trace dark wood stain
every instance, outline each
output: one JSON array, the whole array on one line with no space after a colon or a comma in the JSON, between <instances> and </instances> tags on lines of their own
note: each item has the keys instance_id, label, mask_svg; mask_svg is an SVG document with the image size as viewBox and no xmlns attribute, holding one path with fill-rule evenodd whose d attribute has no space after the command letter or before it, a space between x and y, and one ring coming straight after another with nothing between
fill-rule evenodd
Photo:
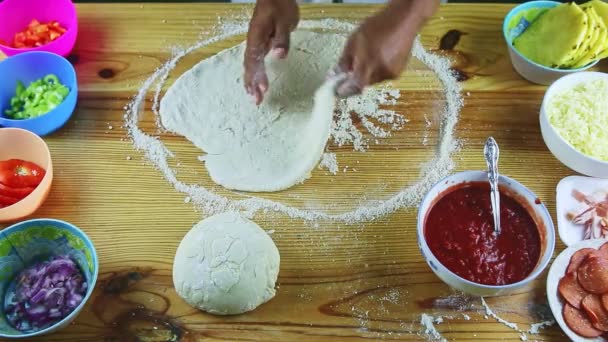
<instances>
[{"instance_id":1,"label":"dark wood stain","mask_svg":"<svg viewBox=\"0 0 608 342\"><path fill-rule=\"evenodd\" d=\"M459 69L455 68L451 68L452 73L458 82L462 82L466 81L471 78L470 77L467 73Z\"/></svg>"},{"instance_id":2,"label":"dark wood stain","mask_svg":"<svg viewBox=\"0 0 608 342\"><path fill-rule=\"evenodd\" d=\"M474 297L463 295L454 295L446 297L433 297L415 301L419 307L423 309L446 309L460 311L465 311L473 309L478 304L478 300Z\"/></svg>"},{"instance_id":3,"label":"dark wood stain","mask_svg":"<svg viewBox=\"0 0 608 342\"><path fill-rule=\"evenodd\" d=\"M119 273L114 273L104 280L101 285L101 294L97 296L93 302L93 312L106 328L103 332L103 341L153 341L182 342L192 341L196 337L201 335L190 332L172 318L167 313L171 305L170 299L160 291L153 292L142 289L145 282L154 270L148 269L135 268L135 269ZM144 303L150 302L161 303L155 309L151 309L137 300L131 300L128 294L144 295Z\"/></svg>"},{"instance_id":4,"label":"dark wood stain","mask_svg":"<svg viewBox=\"0 0 608 342\"><path fill-rule=\"evenodd\" d=\"M466 34L456 29L452 29L445 33L442 37L440 41L439 49L442 50L452 50L459 43L461 36Z\"/></svg>"},{"instance_id":5,"label":"dark wood stain","mask_svg":"<svg viewBox=\"0 0 608 342\"><path fill-rule=\"evenodd\" d=\"M98 73L99 77L106 79L112 78L115 76L115 72L112 69L108 68L103 68L105 69L101 69Z\"/></svg>"},{"instance_id":6,"label":"dark wood stain","mask_svg":"<svg viewBox=\"0 0 608 342\"><path fill-rule=\"evenodd\" d=\"M118 274L112 277L104 283L103 288L104 293L109 294L114 294L123 292L127 290L130 286L143 279L147 274L137 271L132 271L121 274Z\"/></svg>"},{"instance_id":7,"label":"dark wood stain","mask_svg":"<svg viewBox=\"0 0 608 342\"><path fill-rule=\"evenodd\" d=\"M77 54L73 54L75 53L68 55L66 59L73 65L77 64L79 62L80 56Z\"/></svg>"}]
</instances>

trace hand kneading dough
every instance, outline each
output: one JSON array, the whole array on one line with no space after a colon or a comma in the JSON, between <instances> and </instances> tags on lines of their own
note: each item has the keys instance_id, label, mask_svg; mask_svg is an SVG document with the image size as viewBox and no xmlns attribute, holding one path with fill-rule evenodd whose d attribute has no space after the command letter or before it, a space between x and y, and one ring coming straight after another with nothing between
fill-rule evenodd
<instances>
[{"instance_id":1,"label":"hand kneading dough","mask_svg":"<svg viewBox=\"0 0 608 342\"><path fill-rule=\"evenodd\" d=\"M325 82L327 72L336 62L345 37L335 34L322 34L306 31L296 31L293 35L288 58L281 60L268 57L266 63L270 88L259 108L245 91L242 78L244 72L243 65L244 43L226 50L201 62L185 73L170 87L160 104L160 115L163 126L169 130L185 137L207 153L202 159L213 181L229 189L249 191L279 191L304 181L319 161L329 137L335 105L333 85Z\"/></svg>"},{"instance_id":2,"label":"hand kneading dough","mask_svg":"<svg viewBox=\"0 0 608 342\"><path fill-rule=\"evenodd\" d=\"M279 272L280 256L275 244L265 231L256 224L237 213L225 213L210 217L196 224L184 237L177 250L173 267L173 281L178 295L191 305L201 310L214 314L225 315L238 314L250 311L274 297L275 293L275 283Z\"/></svg>"}]
</instances>

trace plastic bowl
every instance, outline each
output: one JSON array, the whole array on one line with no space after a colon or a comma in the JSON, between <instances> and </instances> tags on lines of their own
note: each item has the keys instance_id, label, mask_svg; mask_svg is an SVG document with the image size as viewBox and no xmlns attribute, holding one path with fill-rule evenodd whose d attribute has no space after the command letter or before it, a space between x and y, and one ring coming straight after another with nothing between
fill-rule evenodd
<instances>
[{"instance_id":1,"label":"plastic bowl","mask_svg":"<svg viewBox=\"0 0 608 342\"><path fill-rule=\"evenodd\" d=\"M0 75L2 75L2 82L0 82L0 127L15 127L28 130L42 136L53 133L64 125L72 115L76 105L78 94L78 88L76 75L74 67L63 57L47 52L29 52L14 56L0 62ZM17 81L21 81L25 86L49 74L54 74L59 78L60 82L69 88L70 92L61 104L46 114L31 119L17 120L7 118L3 112L10 107L10 100L15 94Z\"/></svg>"},{"instance_id":2,"label":"plastic bowl","mask_svg":"<svg viewBox=\"0 0 608 342\"><path fill-rule=\"evenodd\" d=\"M424 227L428 212L432 207L446 192L450 188L456 185L469 182L488 182L487 171L464 171L447 177L435 184L427 194L419 206L417 228L418 245L425 260L435 274L443 281L451 287L469 294L479 296L496 296L512 293L528 285L539 276L551 260L555 245L555 230L551 216L545 206L537 200L537 196L522 184L508 177L500 175L499 186L513 194L520 203L526 206L539 227L539 231L541 239L541 253L537 265L525 279L515 283L504 285L486 285L473 282L459 276L440 263L431 251L424 236Z\"/></svg>"},{"instance_id":3,"label":"plastic bowl","mask_svg":"<svg viewBox=\"0 0 608 342\"><path fill-rule=\"evenodd\" d=\"M591 81L597 79L604 79L608 81L608 74L597 72L581 72L564 77L552 84L545 93L540 113L540 121L541 133L545 143L550 151L558 160L571 169L582 174L594 177L603 178L608 178L608 162L581 153L565 140L564 140L550 123L546 112L546 108L550 99L553 95L584 81Z\"/></svg>"},{"instance_id":4,"label":"plastic bowl","mask_svg":"<svg viewBox=\"0 0 608 342\"><path fill-rule=\"evenodd\" d=\"M509 25L512 20L523 11L535 8L552 8L562 3L554 1L529 1L515 7L507 14L503 23L503 35L509 50L510 59L514 68L522 77L531 82L543 85L548 85L563 76L586 70L596 65L598 61L593 62L583 67L575 69L560 69L547 67L534 62L527 58L514 48L512 42L516 37L516 33L509 29ZM546 44L556 43L553 41Z\"/></svg>"},{"instance_id":5,"label":"plastic bowl","mask_svg":"<svg viewBox=\"0 0 608 342\"><path fill-rule=\"evenodd\" d=\"M50 190L53 178L53 168L50 153L47 145L40 137L28 131L15 128L0 128L0 147L0 160L16 159L20 159L36 163L47 171L42 181L34 191L22 200L10 206L0 209L0 222L6 222L18 220L34 213L42 204L45 200Z\"/></svg>"},{"instance_id":6,"label":"plastic bowl","mask_svg":"<svg viewBox=\"0 0 608 342\"><path fill-rule=\"evenodd\" d=\"M86 234L74 225L63 221L51 219L36 219L18 223L3 230L0 234L0 297L2 301L0 308L0 337L13 338L26 338L51 333L68 326L78 315L91 295L97 280L99 266L96 251L92 242ZM78 264L88 284L87 292L82 302L64 319L47 328L31 333L25 333L12 328L5 318L4 305L5 292L15 277L25 268L36 262L57 255L68 255Z\"/></svg>"},{"instance_id":7,"label":"plastic bowl","mask_svg":"<svg viewBox=\"0 0 608 342\"><path fill-rule=\"evenodd\" d=\"M75 44L78 33L78 26L77 13L74 5L71 0L4 0L0 5L0 39L8 43L12 42L15 34L24 30L33 19L36 19L42 23L46 23L54 20L58 22L67 30L62 36L46 45L34 48L15 49L5 45L0 44L0 50L9 56L32 51L45 51L55 53L65 57L70 54Z\"/></svg>"}]
</instances>

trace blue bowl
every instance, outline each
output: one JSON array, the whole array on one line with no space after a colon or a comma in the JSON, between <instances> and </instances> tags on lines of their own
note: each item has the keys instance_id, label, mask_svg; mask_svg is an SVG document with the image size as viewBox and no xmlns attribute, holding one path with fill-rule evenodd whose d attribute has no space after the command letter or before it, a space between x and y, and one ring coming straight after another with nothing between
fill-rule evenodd
<instances>
[{"instance_id":1,"label":"blue bowl","mask_svg":"<svg viewBox=\"0 0 608 342\"><path fill-rule=\"evenodd\" d=\"M503 23L503 35L509 49L510 58L514 68L522 77L534 83L545 85L549 85L563 76L586 70L596 65L599 61L595 61L583 67L574 69L561 69L548 67L534 62L519 52L513 45L513 40L523 33L530 24L527 19L522 17L522 12L534 9L550 9L562 3L555 1L528 1L513 8L507 15Z\"/></svg>"},{"instance_id":2,"label":"blue bowl","mask_svg":"<svg viewBox=\"0 0 608 342\"><path fill-rule=\"evenodd\" d=\"M28 130L41 136L51 134L63 126L71 116L75 108L78 94L77 78L74 67L63 57L49 52L26 52L6 59L0 63L0 73L2 79L0 83L0 127L14 127ZM17 81L21 81L26 87L32 82L42 78L49 74L54 74L59 78L60 82L69 88L70 92L61 104L49 112L36 118L20 120L9 119L5 115L5 110L10 108L10 100L15 94Z\"/></svg>"},{"instance_id":3,"label":"blue bowl","mask_svg":"<svg viewBox=\"0 0 608 342\"><path fill-rule=\"evenodd\" d=\"M92 242L87 235L75 226L63 221L51 219L35 219L18 223L0 231L0 298L2 299L0 307L0 337L13 338L23 338L37 336L54 332L67 326L74 320L92 294L98 275L98 258ZM74 311L60 321L44 329L30 333L25 333L15 329L7 322L4 310L4 300L6 296L6 292L16 276L25 268L38 261L43 260L56 255L68 255L78 264L88 284L87 292L83 300Z\"/></svg>"}]
</instances>

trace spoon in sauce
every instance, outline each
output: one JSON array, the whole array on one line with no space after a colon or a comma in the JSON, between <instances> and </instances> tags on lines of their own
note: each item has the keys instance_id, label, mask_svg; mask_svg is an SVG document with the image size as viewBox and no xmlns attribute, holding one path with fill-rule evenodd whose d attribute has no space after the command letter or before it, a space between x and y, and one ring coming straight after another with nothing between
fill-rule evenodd
<instances>
[{"instance_id":1,"label":"spoon in sauce","mask_svg":"<svg viewBox=\"0 0 608 342\"><path fill-rule=\"evenodd\" d=\"M489 137L484 146L484 154L488 169L488 178L490 185L490 189L491 203L494 222L494 232L496 236L501 233L500 211L500 196L498 184L499 175L498 170L499 148L497 143L493 137Z\"/></svg>"}]
</instances>

